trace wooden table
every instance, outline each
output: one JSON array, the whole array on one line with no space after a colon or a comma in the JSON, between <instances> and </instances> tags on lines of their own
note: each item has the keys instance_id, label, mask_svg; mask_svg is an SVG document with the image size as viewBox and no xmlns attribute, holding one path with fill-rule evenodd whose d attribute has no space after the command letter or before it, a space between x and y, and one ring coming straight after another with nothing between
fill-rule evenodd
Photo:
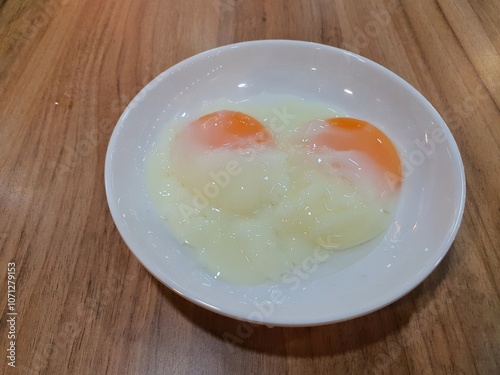
<instances>
[{"instance_id":1,"label":"wooden table","mask_svg":"<svg viewBox=\"0 0 500 375\"><path fill-rule=\"evenodd\" d=\"M0 349L0 374L377 374L499 374L500 368L500 1L491 0L368 0L364 1L292 0L110 0L106 1L46 0L0 0L0 216ZM461 151L467 177L467 201L463 222L451 250L434 272L410 294L380 311L347 322L312 328L279 328L257 327L237 346L224 341L225 333L237 333L240 322L204 310L176 295L147 272L124 244L111 218L106 201L103 179L105 154L110 134L123 109L147 82L177 62L213 47L240 41L269 38L307 40L345 48L376 61L404 78L426 96L448 123ZM16 285L14 306L8 298L8 276ZM9 366L10 343L15 340L15 369ZM11 305L17 313L15 320L7 314Z\"/></svg>"}]
</instances>

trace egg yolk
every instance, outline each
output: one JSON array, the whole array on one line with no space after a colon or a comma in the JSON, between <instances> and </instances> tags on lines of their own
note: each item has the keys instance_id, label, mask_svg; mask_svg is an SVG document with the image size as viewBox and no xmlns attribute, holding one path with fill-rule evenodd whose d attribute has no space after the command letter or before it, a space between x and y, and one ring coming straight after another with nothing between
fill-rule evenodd
<instances>
[{"instance_id":1,"label":"egg yolk","mask_svg":"<svg viewBox=\"0 0 500 375\"><path fill-rule=\"evenodd\" d=\"M397 150L390 140L383 132L373 125L365 121L352 118L331 118L325 121L330 125L328 130L317 135L314 141L316 147L327 147L339 151L348 151L353 150L360 151L367 154L385 172L391 173L396 180L401 181L402 171L400 159Z\"/></svg>"},{"instance_id":2,"label":"egg yolk","mask_svg":"<svg viewBox=\"0 0 500 375\"><path fill-rule=\"evenodd\" d=\"M248 115L241 112L222 110L205 115L190 123L184 131L185 135L195 142L209 149L214 149L224 147L232 149L244 148L256 144L263 144L272 142L272 134L256 119Z\"/></svg>"}]
</instances>

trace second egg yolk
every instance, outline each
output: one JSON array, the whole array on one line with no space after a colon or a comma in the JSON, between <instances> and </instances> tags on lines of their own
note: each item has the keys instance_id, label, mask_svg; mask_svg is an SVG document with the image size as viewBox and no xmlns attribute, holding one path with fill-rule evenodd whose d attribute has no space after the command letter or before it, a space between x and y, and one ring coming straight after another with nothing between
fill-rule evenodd
<instances>
[{"instance_id":1,"label":"second egg yolk","mask_svg":"<svg viewBox=\"0 0 500 375\"><path fill-rule=\"evenodd\" d=\"M323 147L328 147L335 150L342 151L357 150L365 153L377 163L381 169L392 174L394 178L401 180L402 171L400 159L397 151L395 147L388 137L380 130L368 122L352 118L332 118L325 121L331 126L329 130L316 137L314 141L317 146Z\"/></svg>"}]
</instances>

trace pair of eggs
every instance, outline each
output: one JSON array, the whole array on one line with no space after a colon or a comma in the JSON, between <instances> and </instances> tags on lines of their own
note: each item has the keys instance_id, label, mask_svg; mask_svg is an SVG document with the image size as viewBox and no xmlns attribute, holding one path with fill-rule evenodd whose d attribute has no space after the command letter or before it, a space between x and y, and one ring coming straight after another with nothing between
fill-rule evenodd
<instances>
[{"instance_id":1,"label":"pair of eggs","mask_svg":"<svg viewBox=\"0 0 500 375\"><path fill-rule=\"evenodd\" d=\"M248 114L238 111L220 110L201 117L182 127L168 142L168 152L162 151L155 156L151 176L153 195L159 198L160 212L169 224L170 229L179 240L197 249L201 262L214 276L236 283L254 284L277 279L314 252L319 247L325 251L346 249L368 241L385 230L388 226L401 181L401 163L396 149L388 137L379 129L367 122L347 117L320 118L294 125L293 129L275 130ZM160 164L166 173L158 174Z\"/></svg>"},{"instance_id":2,"label":"pair of eggs","mask_svg":"<svg viewBox=\"0 0 500 375\"><path fill-rule=\"evenodd\" d=\"M175 172L185 186L196 191L210 190L209 185L218 183L212 177L224 170L224 166L217 162L211 166L207 161L211 156L222 157L226 163L232 163L236 170L249 159L248 155L256 159L270 157L283 164L292 153L300 159L304 157L310 160L312 169L320 168L329 175L325 178L341 178L351 185L353 189L367 183L374 184L381 196L394 193L401 181L401 163L396 148L383 132L368 122L348 117L340 117L314 120L307 123L292 136L280 150L286 153L273 153L279 146L273 133L258 120L247 114L237 111L222 110L205 115L187 125L173 141L171 155L172 164ZM213 203L233 212L249 214L259 209L265 203L267 196L261 196L261 202L242 211L238 209L241 204L224 204L224 193L219 191L220 197L210 197ZM274 171L266 171L262 174L252 175L256 169L248 166L244 172L249 179L269 184L272 176L266 175ZM249 201L251 193L250 186L237 186L241 193L237 200ZM288 190L285 185L277 190ZM215 195L215 188L213 192L205 195ZM208 175L206 169L213 169ZM258 159L253 164L258 167ZM207 176L208 180L200 177Z\"/></svg>"}]
</instances>

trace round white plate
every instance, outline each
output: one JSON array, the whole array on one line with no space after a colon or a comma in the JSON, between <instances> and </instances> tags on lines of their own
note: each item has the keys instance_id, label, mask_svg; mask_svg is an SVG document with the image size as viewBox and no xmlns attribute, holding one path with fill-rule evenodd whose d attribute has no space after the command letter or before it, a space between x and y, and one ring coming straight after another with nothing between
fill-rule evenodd
<instances>
[{"instance_id":1,"label":"round white plate","mask_svg":"<svg viewBox=\"0 0 500 375\"><path fill-rule=\"evenodd\" d=\"M322 324L350 319L376 310L403 296L424 280L443 258L454 240L462 218L465 199L465 175L458 148L446 124L429 102L403 79L372 61L349 52L328 46L306 42L277 40L266 40L229 45L202 53L177 64L157 77L143 89L124 111L113 132L106 155L105 180L108 203L117 228L133 253L156 278L184 297L215 312L240 319L268 324L293 326ZM169 232L145 192L144 160L161 131L173 119L197 109L204 103L225 97L234 100L241 100L264 93L294 95L307 99L330 103L353 117L361 118L377 125L392 139L400 151L405 175L401 191L400 202L391 226L385 236L369 243L370 251L360 259L344 267L335 267L334 256L317 266L309 262L287 275L280 284L252 286L235 285L212 278L196 260L192 251L182 247Z\"/></svg>"}]
</instances>

